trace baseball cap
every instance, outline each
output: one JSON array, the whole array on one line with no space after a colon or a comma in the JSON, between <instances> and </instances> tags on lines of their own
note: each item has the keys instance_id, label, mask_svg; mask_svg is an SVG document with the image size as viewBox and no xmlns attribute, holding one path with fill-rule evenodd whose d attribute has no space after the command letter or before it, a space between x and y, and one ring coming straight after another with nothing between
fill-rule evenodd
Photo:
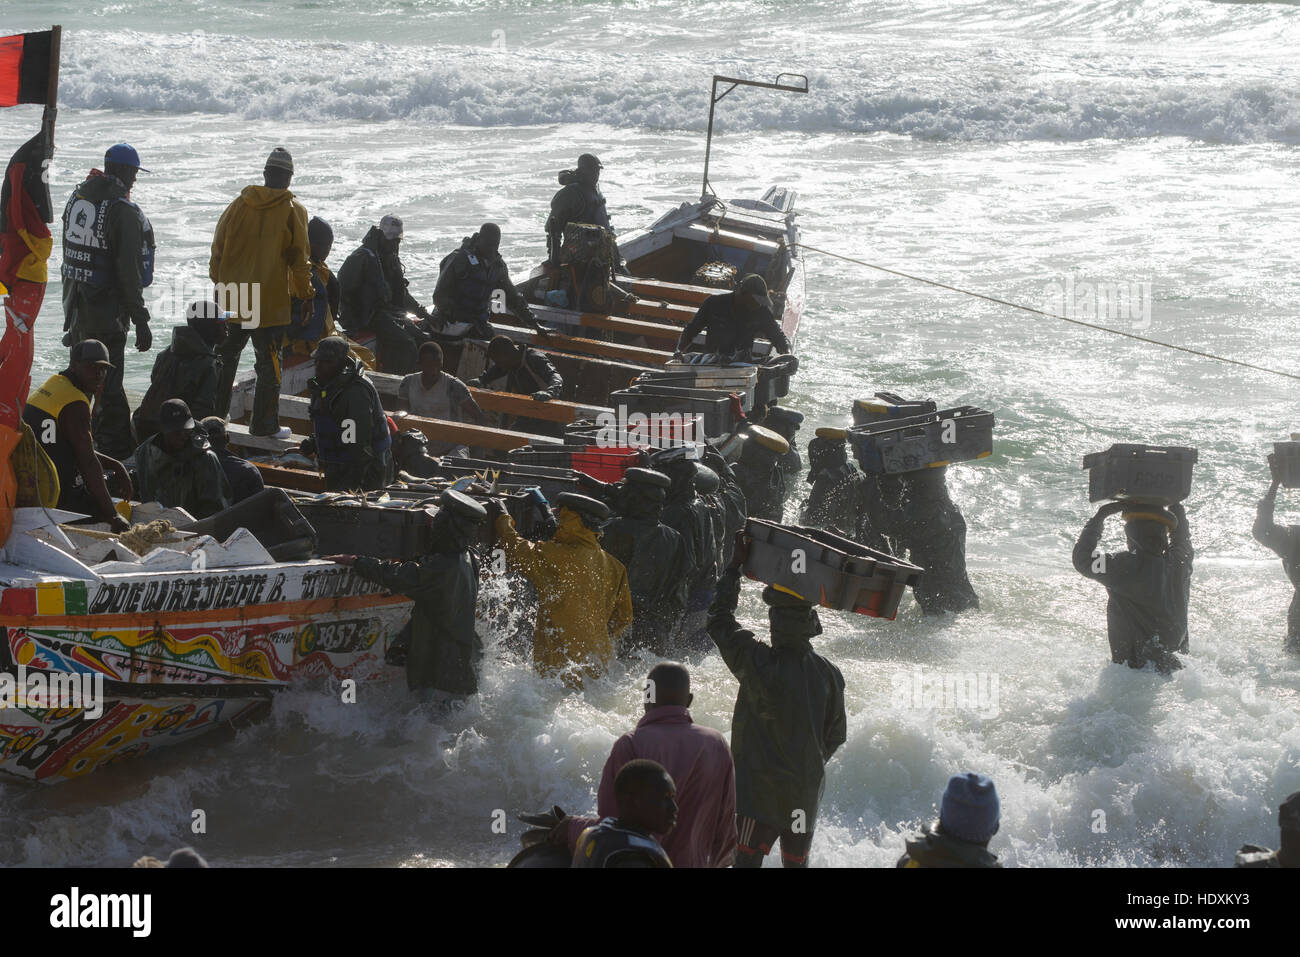
<instances>
[{"instance_id":1,"label":"baseball cap","mask_svg":"<svg viewBox=\"0 0 1300 957\"><path fill-rule=\"evenodd\" d=\"M315 350L311 355L311 359L333 359L342 360L347 357L349 349L346 341L337 335L323 338L318 342Z\"/></svg>"},{"instance_id":2,"label":"baseball cap","mask_svg":"<svg viewBox=\"0 0 1300 957\"><path fill-rule=\"evenodd\" d=\"M114 368L106 346L98 340L92 339L85 339L71 346L70 357L70 362L91 362L95 364Z\"/></svg>"},{"instance_id":3,"label":"baseball cap","mask_svg":"<svg viewBox=\"0 0 1300 957\"><path fill-rule=\"evenodd\" d=\"M761 305L772 310L772 304L765 281L762 276L755 274L749 274L743 278L736 290L737 294L751 296Z\"/></svg>"},{"instance_id":4,"label":"baseball cap","mask_svg":"<svg viewBox=\"0 0 1300 957\"><path fill-rule=\"evenodd\" d=\"M158 419L160 431L165 432L187 431L195 428L195 424L188 406L182 399L174 398L163 402L159 408Z\"/></svg>"},{"instance_id":5,"label":"baseball cap","mask_svg":"<svg viewBox=\"0 0 1300 957\"><path fill-rule=\"evenodd\" d=\"M379 226L385 237L390 240L399 239L403 238L404 233L403 228L403 223L401 219L392 215L385 215L380 221Z\"/></svg>"},{"instance_id":6,"label":"baseball cap","mask_svg":"<svg viewBox=\"0 0 1300 957\"><path fill-rule=\"evenodd\" d=\"M452 489L443 492L440 498L440 505L452 512L474 521L480 522L486 520L487 512L483 505L471 497L459 491Z\"/></svg>"},{"instance_id":7,"label":"baseball cap","mask_svg":"<svg viewBox=\"0 0 1300 957\"><path fill-rule=\"evenodd\" d=\"M294 173L294 164L290 153L284 147L277 147L272 150L267 159L264 168L281 170Z\"/></svg>"},{"instance_id":8,"label":"baseball cap","mask_svg":"<svg viewBox=\"0 0 1300 957\"><path fill-rule=\"evenodd\" d=\"M576 493L565 492L560 494L556 500L557 506L567 508L573 511L599 520L609 518L610 510L606 504L596 499Z\"/></svg>"},{"instance_id":9,"label":"baseball cap","mask_svg":"<svg viewBox=\"0 0 1300 957\"><path fill-rule=\"evenodd\" d=\"M109 148L106 152L104 157L105 163L115 163L122 166L134 167L143 172L152 172L141 166L138 153L131 145L124 143L119 143Z\"/></svg>"}]
</instances>

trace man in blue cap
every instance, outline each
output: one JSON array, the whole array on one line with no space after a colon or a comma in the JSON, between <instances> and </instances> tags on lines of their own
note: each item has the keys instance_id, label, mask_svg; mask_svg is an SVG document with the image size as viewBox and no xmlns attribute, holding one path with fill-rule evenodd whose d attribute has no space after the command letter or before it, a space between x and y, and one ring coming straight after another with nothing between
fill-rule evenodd
<instances>
[{"instance_id":1,"label":"man in blue cap","mask_svg":"<svg viewBox=\"0 0 1300 957\"><path fill-rule=\"evenodd\" d=\"M112 366L95 409L92 426L96 449L118 460L130 456L136 445L129 408L122 383L127 330L134 324L136 349L143 352L151 347L150 315L143 298L143 289L152 283L154 258L154 234L148 218L129 197L138 172L143 171L137 151L128 144L117 144L106 151L103 171L92 169L87 179L72 192L63 212L62 267L65 345L95 338L107 347Z\"/></svg>"},{"instance_id":2,"label":"man in blue cap","mask_svg":"<svg viewBox=\"0 0 1300 957\"><path fill-rule=\"evenodd\" d=\"M1000 822L1000 803L993 781L986 776L972 772L951 776L942 798L939 821L923 828L920 834L906 842L906 852L895 866L902 868L980 867L992 868L1001 866L996 856L987 850L988 843L998 830Z\"/></svg>"}]
</instances>

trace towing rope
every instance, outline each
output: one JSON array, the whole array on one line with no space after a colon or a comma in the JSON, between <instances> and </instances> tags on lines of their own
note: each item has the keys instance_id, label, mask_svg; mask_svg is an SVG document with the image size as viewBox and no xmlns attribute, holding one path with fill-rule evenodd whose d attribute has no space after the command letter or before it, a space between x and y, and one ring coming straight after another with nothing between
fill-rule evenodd
<instances>
[{"instance_id":1,"label":"towing rope","mask_svg":"<svg viewBox=\"0 0 1300 957\"><path fill-rule=\"evenodd\" d=\"M1034 314L1040 316L1070 323L1090 329L1177 351L1299 381L1300 375L1214 354L1065 316L1060 315L1018 303L864 261L800 242L793 245L808 251L925 284Z\"/></svg>"}]
</instances>

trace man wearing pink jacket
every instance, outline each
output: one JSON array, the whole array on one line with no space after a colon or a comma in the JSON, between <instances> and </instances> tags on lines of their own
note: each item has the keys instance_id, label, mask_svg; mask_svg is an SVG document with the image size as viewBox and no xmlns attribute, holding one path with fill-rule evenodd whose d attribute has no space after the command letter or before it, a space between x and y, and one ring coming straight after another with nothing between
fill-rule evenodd
<instances>
[{"instance_id":1,"label":"man wearing pink jacket","mask_svg":"<svg viewBox=\"0 0 1300 957\"><path fill-rule=\"evenodd\" d=\"M598 817L568 817L564 831L571 852L584 829L616 814L614 781L622 766L635 759L648 759L663 765L677 785L678 823L668 835L656 835L675 868L730 867L737 843L734 764L728 744L720 732L693 724L688 708L692 701L689 673L683 665L669 662L654 666L647 679L645 713L634 731L622 735L615 743L605 765L598 792Z\"/></svg>"}]
</instances>

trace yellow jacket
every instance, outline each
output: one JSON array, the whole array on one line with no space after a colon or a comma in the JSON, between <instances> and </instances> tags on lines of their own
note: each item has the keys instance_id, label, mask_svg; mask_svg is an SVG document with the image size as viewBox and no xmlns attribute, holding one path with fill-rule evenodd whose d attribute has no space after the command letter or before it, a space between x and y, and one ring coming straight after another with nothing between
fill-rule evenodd
<instances>
[{"instance_id":1,"label":"yellow jacket","mask_svg":"<svg viewBox=\"0 0 1300 957\"><path fill-rule=\"evenodd\" d=\"M289 190L250 185L226 208L217 225L210 256L210 279L217 284L241 284L242 288L231 288L221 299L221 306L234 313L251 328L286 326L289 322L290 296L311 300L315 294L311 281L306 211ZM258 284L255 298L251 284ZM257 322L252 324L254 304Z\"/></svg>"},{"instance_id":2,"label":"yellow jacket","mask_svg":"<svg viewBox=\"0 0 1300 957\"><path fill-rule=\"evenodd\" d=\"M579 515L563 507L557 512L558 527L552 541L531 542L518 535L509 516L504 515L497 518L494 530L510 564L515 567L535 586L540 603L534 641L534 662L539 674L550 675L574 665L579 666L563 676L567 685L580 688L583 678L603 675L615 653L615 641L633 621L633 609L625 566L599 546L597 534L584 526Z\"/></svg>"}]
</instances>

